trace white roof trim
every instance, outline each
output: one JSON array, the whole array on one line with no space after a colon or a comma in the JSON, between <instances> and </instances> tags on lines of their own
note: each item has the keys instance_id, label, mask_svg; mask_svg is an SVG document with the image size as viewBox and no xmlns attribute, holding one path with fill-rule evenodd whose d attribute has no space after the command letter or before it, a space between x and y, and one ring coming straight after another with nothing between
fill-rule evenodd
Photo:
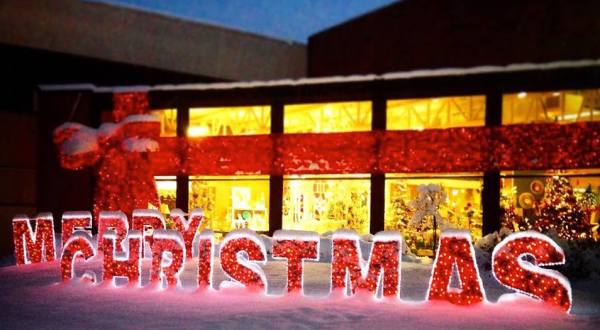
<instances>
[{"instance_id":1,"label":"white roof trim","mask_svg":"<svg viewBox=\"0 0 600 330\"><path fill-rule=\"evenodd\" d=\"M386 73L379 75L374 74L309 78L275 80L267 81L258 81L215 83L144 86L129 86L99 87L92 84L39 85L40 89L46 91L89 90L96 92L136 92L159 91L196 90L223 90L241 88L271 87L309 85L352 82L361 82L379 80L396 80L429 77L470 75L478 74L512 72L542 70L546 70L600 66L600 58L590 60L560 61L544 63L534 63L512 64L505 66L481 66L469 68L448 68Z\"/></svg>"}]
</instances>

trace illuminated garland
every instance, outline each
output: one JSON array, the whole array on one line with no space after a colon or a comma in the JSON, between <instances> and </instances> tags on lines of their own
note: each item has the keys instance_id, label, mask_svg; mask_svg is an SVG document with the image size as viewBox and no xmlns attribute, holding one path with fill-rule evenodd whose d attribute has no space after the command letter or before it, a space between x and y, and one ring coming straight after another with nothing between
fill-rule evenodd
<instances>
[{"instance_id":1,"label":"illuminated garland","mask_svg":"<svg viewBox=\"0 0 600 330\"><path fill-rule=\"evenodd\" d=\"M96 130L77 123L66 123L55 130L53 140L59 151L59 161L64 168L75 170L93 166L97 169L93 213L95 220L101 210L121 210L128 215L135 209L160 206L154 180L154 175L210 175L271 174L409 173L467 172L493 170L525 170L600 167L600 159L596 150L600 140L600 123L586 122L561 125L555 124L510 125L498 127L468 127L414 131L402 131L259 135L247 136L227 136L195 138L160 137L160 120L147 114L149 110L148 95L142 93L114 93L113 98L113 111L114 123L105 123ZM246 154L255 155L250 160ZM521 152L526 147L528 154Z\"/></svg>"},{"instance_id":2,"label":"illuminated garland","mask_svg":"<svg viewBox=\"0 0 600 330\"><path fill-rule=\"evenodd\" d=\"M496 279L503 285L519 292L542 300L561 307L564 311L569 312L572 304L571 287L568 279L555 270L544 269L539 266L561 265L565 263L565 256L563 251L556 243L546 236L534 231L528 231L511 234L494 248L492 256L493 264L493 273Z\"/></svg>"}]
</instances>

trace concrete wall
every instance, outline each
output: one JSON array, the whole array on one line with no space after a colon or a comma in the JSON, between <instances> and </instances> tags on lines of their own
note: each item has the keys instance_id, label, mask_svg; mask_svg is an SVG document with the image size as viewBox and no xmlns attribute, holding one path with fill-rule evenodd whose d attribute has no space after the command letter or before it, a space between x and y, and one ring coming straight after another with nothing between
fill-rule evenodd
<instances>
[{"instance_id":1,"label":"concrete wall","mask_svg":"<svg viewBox=\"0 0 600 330\"><path fill-rule=\"evenodd\" d=\"M45 50L161 69L223 80L263 80L306 76L306 47L301 44L283 41L206 24L187 21L167 16L104 4L92 3L76 0L0 0L0 43Z\"/></svg>"},{"instance_id":2,"label":"concrete wall","mask_svg":"<svg viewBox=\"0 0 600 330\"><path fill-rule=\"evenodd\" d=\"M34 217L36 210L36 151L37 128L35 116L28 114L0 113L0 131L2 135L0 143L0 257L8 254L13 249L11 220L14 215L23 213Z\"/></svg>"}]
</instances>

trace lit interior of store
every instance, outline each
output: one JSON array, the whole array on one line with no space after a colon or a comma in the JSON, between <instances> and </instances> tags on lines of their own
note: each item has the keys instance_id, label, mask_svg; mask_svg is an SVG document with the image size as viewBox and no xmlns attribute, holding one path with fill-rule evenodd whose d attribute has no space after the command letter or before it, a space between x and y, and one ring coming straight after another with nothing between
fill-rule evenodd
<instances>
[{"instance_id":1,"label":"lit interior of store","mask_svg":"<svg viewBox=\"0 0 600 330\"><path fill-rule=\"evenodd\" d=\"M402 231L411 249L422 255L432 255L433 240L444 227L468 229L476 241L482 234L482 173L415 174L386 174L385 187L385 229ZM284 175L282 201L282 229L291 229L317 231L321 234L343 228L355 229L361 235L370 233L370 174L336 175ZM191 176L189 180L189 208L203 208L206 218L206 227L222 234L237 228L247 228L261 232L269 231L269 176L231 176L227 177ZM391 100L387 101L387 130L415 130L478 126L485 126L485 96L457 96L419 99ZM527 92L503 95L503 124L587 121L600 119L600 90L585 91ZM586 193L594 195L593 206L589 206L591 226L598 223L598 197L600 193L600 170L581 170L577 171L502 172L501 204L503 208L513 205L516 216L535 218L536 208L544 194L545 178L557 175L567 176L579 201ZM369 101L284 105L284 133L317 133L371 131L372 107ZM191 137L229 135L270 134L270 106L248 106L243 107L191 108L187 135ZM162 212L166 214L175 207L176 193L176 177L156 177ZM155 111L161 118L161 131L163 136L175 136L177 119L176 109ZM421 213L423 198L437 198L435 212ZM422 219L414 219L416 214Z\"/></svg>"}]
</instances>

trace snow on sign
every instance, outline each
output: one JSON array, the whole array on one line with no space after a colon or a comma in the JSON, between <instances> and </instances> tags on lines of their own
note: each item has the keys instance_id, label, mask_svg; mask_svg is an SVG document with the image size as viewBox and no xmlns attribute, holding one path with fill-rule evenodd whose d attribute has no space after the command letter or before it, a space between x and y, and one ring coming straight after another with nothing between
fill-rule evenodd
<instances>
[{"instance_id":1,"label":"snow on sign","mask_svg":"<svg viewBox=\"0 0 600 330\"><path fill-rule=\"evenodd\" d=\"M95 244L89 230L89 213L66 212L62 217L63 244L60 262L62 282L73 281L75 261L79 258L84 262L102 253L102 277L88 270L84 276L96 283L98 278L102 278L102 285L114 286L116 277L126 278L129 286L141 286L142 261L146 258L151 259L151 285L164 290L180 287L180 278L187 260L197 259L198 272L197 277L198 291L229 285L241 286L253 291L267 293L268 281L262 266L268 262L268 248L263 239L254 232L246 229L235 230L226 235L218 248L212 231L197 232L203 216L199 211L192 212L188 221L179 209L170 216L181 223L172 230L166 230L163 215L151 210L135 210L133 214L134 226L129 230L127 218L123 212L100 212L101 231ZM565 255L561 248L547 236L532 231L511 234L497 245L492 254L493 273L498 282L511 289L558 307L568 313L572 305L571 286L567 278L555 270L546 269L541 266L565 264ZM339 230L332 235L330 286L333 292L349 295L362 291L373 296L400 299L402 236L396 232L380 232L374 236L369 255L364 258L361 252L359 236L353 231ZM480 277L470 234L466 231L442 231L429 283L427 300L442 300L459 305L472 305L487 303L485 291ZM44 213L33 219L20 215L13 219L13 237L17 265L55 261L56 256L55 237L52 214ZM319 261L320 236L315 232L280 230L273 235L271 253L274 259L287 259L287 292L304 294L304 260ZM217 285L213 282L215 250L219 250L220 266L229 279ZM450 287L453 276L459 280L459 288ZM35 231L30 225L35 222Z\"/></svg>"}]
</instances>

